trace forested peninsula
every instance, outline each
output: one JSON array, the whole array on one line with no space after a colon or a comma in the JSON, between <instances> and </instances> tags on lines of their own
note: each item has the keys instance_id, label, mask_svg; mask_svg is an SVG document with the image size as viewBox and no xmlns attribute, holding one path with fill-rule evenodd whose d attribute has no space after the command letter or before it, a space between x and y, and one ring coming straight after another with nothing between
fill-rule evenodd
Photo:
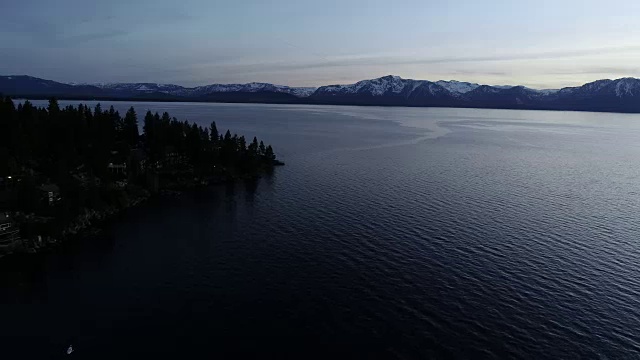
<instances>
[{"instance_id":1,"label":"forested peninsula","mask_svg":"<svg viewBox=\"0 0 640 360\"><path fill-rule=\"evenodd\" d=\"M227 130L224 136L220 134L214 121L206 128L172 117L166 111L162 114L147 112L143 118L142 134L139 130L138 114L132 106L123 116L112 107L103 110L99 103L92 109L84 105L61 107L55 99L51 99L46 108L36 107L28 101L16 105L10 97L0 97L0 256L13 253L33 252L81 233L99 221L141 202L154 194L180 191L190 188L218 183L255 179L283 163L277 160L272 147L255 138L250 141Z\"/></svg>"}]
</instances>

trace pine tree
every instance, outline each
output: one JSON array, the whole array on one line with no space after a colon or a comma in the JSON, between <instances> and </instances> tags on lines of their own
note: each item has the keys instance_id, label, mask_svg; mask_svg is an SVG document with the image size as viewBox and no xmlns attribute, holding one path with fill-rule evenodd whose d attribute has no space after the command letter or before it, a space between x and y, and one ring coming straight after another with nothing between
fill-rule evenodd
<instances>
[{"instance_id":1,"label":"pine tree","mask_svg":"<svg viewBox=\"0 0 640 360\"><path fill-rule=\"evenodd\" d=\"M160 160L160 156L158 151L157 132L157 124L156 117L150 112L152 111L147 111L144 120L143 130L144 134L145 146L148 152L149 157L151 161L156 161Z\"/></svg>"},{"instance_id":2,"label":"pine tree","mask_svg":"<svg viewBox=\"0 0 640 360\"><path fill-rule=\"evenodd\" d=\"M108 113L109 123L107 124L109 127L109 131L108 135L110 139L108 140L111 142L114 140L121 140L122 136L122 130L123 126L119 112L116 111L111 105Z\"/></svg>"},{"instance_id":3,"label":"pine tree","mask_svg":"<svg viewBox=\"0 0 640 360\"><path fill-rule=\"evenodd\" d=\"M57 115L60 111L59 105L57 99L53 98L52 97L49 101L47 109L51 117L53 114L53 116Z\"/></svg>"},{"instance_id":4,"label":"pine tree","mask_svg":"<svg viewBox=\"0 0 640 360\"><path fill-rule=\"evenodd\" d=\"M146 140L148 144L152 141L155 127L154 124L154 120L153 115L151 111L147 111L147 112L144 119L143 130Z\"/></svg>"},{"instance_id":5,"label":"pine tree","mask_svg":"<svg viewBox=\"0 0 640 360\"><path fill-rule=\"evenodd\" d=\"M239 150L239 144L238 135L234 133L230 141L230 148L231 150L234 154L238 152Z\"/></svg>"},{"instance_id":6,"label":"pine tree","mask_svg":"<svg viewBox=\"0 0 640 360\"><path fill-rule=\"evenodd\" d=\"M252 142L248 147L248 151L249 155L255 158L257 158L258 154L258 146L259 148L258 142L256 137L254 137Z\"/></svg>"},{"instance_id":7,"label":"pine tree","mask_svg":"<svg viewBox=\"0 0 640 360\"><path fill-rule=\"evenodd\" d=\"M212 121L211 125L210 126L209 131L211 142L214 147L217 147L218 145L218 141L219 135L217 127L215 121Z\"/></svg>"},{"instance_id":8,"label":"pine tree","mask_svg":"<svg viewBox=\"0 0 640 360\"><path fill-rule=\"evenodd\" d=\"M265 155L265 150L266 152L265 146L263 142L264 141L260 141L258 152L258 154L262 156Z\"/></svg>"},{"instance_id":9,"label":"pine tree","mask_svg":"<svg viewBox=\"0 0 640 360\"><path fill-rule=\"evenodd\" d=\"M269 160L273 161L277 158L276 157L270 144L269 146L267 146L265 153L265 158L267 158Z\"/></svg>"},{"instance_id":10,"label":"pine tree","mask_svg":"<svg viewBox=\"0 0 640 360\"><path fill-rule=\"evenodd\" d=\"M237 148L240 153L242 153L246 152L246 141L244 136L240 136L237 141Z\"/></svg>"},{"instance_id":11,"label":"pine tree","mask_svg":"<svg viewBox=\"0 0 640 360\"><path fill-rule=\"evenodd\" d=\"M233 155L235 152L235 144L233 139L229 130L227 130L223 138L221 135L220 148L220 157L222 162L227 165L232 161Z\"/></svg>"},{"instance_id":12,"label":"pine tree","mask_svg":"<svg viewBox=\"0 0 640 360\"><path fill-rule=\"evenodd\" d=\"M201 130L202 140L204 144L210 144L210 138L209 129L207 128L201 128Z\"/></svg>"},{"instance_id":13,"label":"pine tree","mask_svg":"<svg viewBox=\"0 0 640 360\"><path fill-rule=\"evenodd\" d=\"M123 135L124 139L129 146L134 147L137 145L139 136L138 124L137 115L133 107L130 107L126 114L124 119L123 130Z\"/></svg>"}]
</instances>

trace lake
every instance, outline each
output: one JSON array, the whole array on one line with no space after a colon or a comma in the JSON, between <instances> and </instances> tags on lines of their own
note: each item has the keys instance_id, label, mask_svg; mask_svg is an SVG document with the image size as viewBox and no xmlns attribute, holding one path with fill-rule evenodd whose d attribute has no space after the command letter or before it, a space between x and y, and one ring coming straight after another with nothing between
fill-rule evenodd
<instances>
[{"instance_id":1,"label":"lake","mask_svg":"<svg viewBox=\"0 0 640 360\"><path fill-rule=\"evenodd\" d=\"M287 164L257 183L215 187L175 198L157 198L113 220L99 235L16 264L0 262L0 354L5 358L64 358L66 348L73 343L75 358L98 359L131 358L343 358L517 358L540 359L579 358L640 358L640 115L596 113L423 108L395 108L236 104L101 102L104 109L111 105L122 113L133 104L142 125L145 110L167 111L174 117L207 126L215 119L219 129L265 140Z\"/></svg>"}]
</instances>

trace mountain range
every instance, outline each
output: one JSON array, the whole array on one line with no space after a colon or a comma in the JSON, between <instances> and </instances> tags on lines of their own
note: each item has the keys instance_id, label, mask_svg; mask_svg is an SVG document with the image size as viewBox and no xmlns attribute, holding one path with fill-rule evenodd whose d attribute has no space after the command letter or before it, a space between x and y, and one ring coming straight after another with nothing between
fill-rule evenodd
<instances>
[{"instance_id":1,"label":"mountain range","mask_svg":"<svg viewBox=\"0 0 640 360\"><path fill-rule=\"evenodd\" d=\"M520 86L495 86L456 81L434 81L406 79L391 75L346 85L330 85L317 88L307 87L293 87L263 83L233 84L215 84L190 88L169 84L142 83L88 84L62 83L23 75L15 76L0 76L0 93L16 97L37 98L56 97L62 99L96 99L174 101L245 102L350 105L456 107L599 111L618 112L640 112L640 80L635 78L623 78L615 80L599 80L576 87L569 87L555 90L538 90Z\"/></svg>"}]
</instances>

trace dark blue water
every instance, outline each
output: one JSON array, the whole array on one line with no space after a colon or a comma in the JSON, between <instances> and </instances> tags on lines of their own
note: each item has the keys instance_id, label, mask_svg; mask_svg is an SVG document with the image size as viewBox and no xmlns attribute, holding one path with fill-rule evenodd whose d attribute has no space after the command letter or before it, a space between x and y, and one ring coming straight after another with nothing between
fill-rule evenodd
<instances>
[{"instance_id":1,"label":"dark blue water","mask_svg":"<svg viewBox=\"0 0 640 360\"><path fill-rule=\"evenodd\" d=\"M215 119L220 127L270 142L287 165L257 183L210 189L176 199L157 199L120 217L95 238L28 260L21 267L4 265L0 279L0 329L2 358L62 358L67 345L74 344L74 357L92 359L137 358L344 358L523 358L532 359L591 358L614 359L640 358L640 115L485 110L136 103L139 114L148 108L207 125ZM122 112L130 103L113 103Z\"/></svg>"}]
</instances>

